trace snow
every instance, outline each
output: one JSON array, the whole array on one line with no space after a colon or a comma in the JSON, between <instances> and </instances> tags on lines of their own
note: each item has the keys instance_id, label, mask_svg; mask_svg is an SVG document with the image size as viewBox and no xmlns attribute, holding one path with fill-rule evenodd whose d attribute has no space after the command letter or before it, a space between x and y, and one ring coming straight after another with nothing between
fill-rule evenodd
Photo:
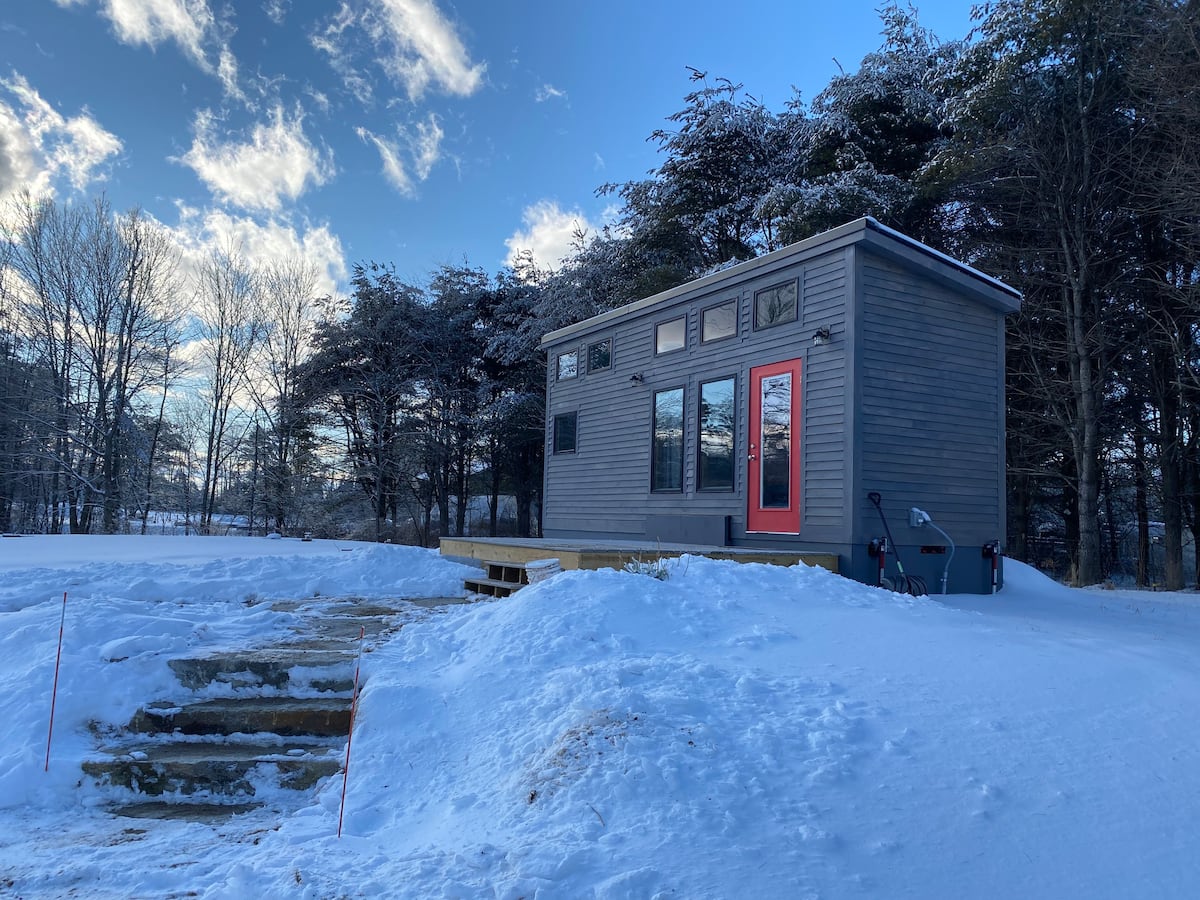
<instances>
[{"instance_id":1,"label":"snow","mask_svg":"<svg viewBox=\"0 0 1200 900\"><path fill-rule=\"evenodd\" d=\"M257 811L215 825L113 817L103 806L110 794L81 775L80 762L96 749L88 721L120 725L143 703L180 694L166 661L174 655L262 643L284 633L294 617L266 601L309 597L410 598L460 596L464 568L423 549L342 542L226 538L52 537L0 539L0 714L8 739L0 749L0 892L22 897L625 897L1200 897L1200 724L1193 711L1200 707L1200 604L1194 595L1067 589L1010 560L1000 595L911 598L865 587L809 566L787 568L686 558L668 564L665 580L625 571L564 572L507 598L445 608L407 625L365 655L342 839L336 837L342 779L329 778L286 816ZM63 590L66 626L50 770L42 772Z\"/></svg>"}]
</instances>

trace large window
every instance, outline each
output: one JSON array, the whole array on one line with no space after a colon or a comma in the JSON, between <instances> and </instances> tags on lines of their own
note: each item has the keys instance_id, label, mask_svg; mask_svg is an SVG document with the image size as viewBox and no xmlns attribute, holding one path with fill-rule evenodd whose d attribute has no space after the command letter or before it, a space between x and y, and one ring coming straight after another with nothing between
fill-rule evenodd
<instances>
[{"instance_id":1,"label":"large window","mask_svg":"<svg viewBox=\"0 0 1200 900\"><path fill-rule=\"evenodd\" d=\"M651 491L683 491L684 393L682 388L654 392L653 440L651 466Z\"/></svg>"},{"instance_id":2,"label":"large window","mask_svg":"<svg viewBox=\"0 0 1200 900\"><path fill-rule=\"evenodd\" d=\"M754 294L754 329L761 329L797 320L798 302L798 280L793 280L758 291Z\"/></svg>"},{"instance_id":3,"label":"large window","mask_svg":"<svg viewBox=\"0 0 1200 900\"><path fill-rule=\"evenodd\" d=\"M656 324L655 332L655 354L661 354L683 349L686 345L686 315L681 317Z\"/></svg>"},{"instance_id":4,"label":"large window","mask_svg":"<svg viewBox=\"0 0 1200 900\"><path fill-rule=\"evenodd\" d=\"M553 428L553 450L554 454L575 452L577 442L577 412L555 414Z\"/></svg>"},{"instance_id":5,"label":"large window","mask_svg":"<svg viewBox=\"0 0 1200 900\"><path fill-rule=\"evenodd\" d=\"M736 335L738 327L737 316L737 300L733 299L701 311L701 342L705 343Z\"/></svg>"},{"instance_id":6,"label":"large window","mask_svg":"<svg viewBox=\"0 0 1200 900\"><path fill-rule=\"evenodd\" d=\"M698 490L732 490L734 486L734 423L735 379L730 378L701 383L699 407Z\"/></svg>"},{"instance_id":7,"label":"large window","mask_svg":"<svg viewBox=\"0 0 1200 900\"><path fill-rule=\"evenodd\" d=\"M587 351L587 373L591 373L610 369L612 364L611 359L612 339L606 339L589 345Z\"/></svg>"},{"instance_id":8,"label":"large window","mask_svg":"<svg viewBox=\"0 0 1200 900\"><path fill-rule=\"evenodd\" d=\"M558 355L556 369L558 381L575 378L578 374L579 370L579 350L573 350Z\"/></svg>"}]
</instances>

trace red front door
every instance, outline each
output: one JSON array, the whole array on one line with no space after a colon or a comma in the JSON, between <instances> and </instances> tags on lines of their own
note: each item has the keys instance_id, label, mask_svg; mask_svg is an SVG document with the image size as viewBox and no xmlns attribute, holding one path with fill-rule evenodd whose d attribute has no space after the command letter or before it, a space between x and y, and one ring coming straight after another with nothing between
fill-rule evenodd
<instances>
[{"instance_id":1,"label":"red front door","mask_svg":"<svg viewBox=\"0 0 1200 900\"><path fill-rule=\"evenodd\" d=\"M750 369L747 532L798 534L800 529L799 491L800 461L801 360L795 359Z\"/></svg>"}]
</instances>

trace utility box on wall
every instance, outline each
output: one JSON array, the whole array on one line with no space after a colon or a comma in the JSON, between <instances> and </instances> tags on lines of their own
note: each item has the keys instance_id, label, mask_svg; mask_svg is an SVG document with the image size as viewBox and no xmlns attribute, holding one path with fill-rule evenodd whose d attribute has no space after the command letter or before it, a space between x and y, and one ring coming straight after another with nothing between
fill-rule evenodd
<instances>
[{"instance_id":1,"label":"utility box on wall","mask_svg":"<svg viewBox=\"0 0 1200 900\"><path fill-rule=\"evenodd\" d=\"M544 534L550 538L600 538L705 543L837 553L842 574L874 584L880 571L868 548L884 535L879 512L867 496L876 492L905 567L937 590L950 553L929 551L947 544L928 524L912 524L910 510L922 509L957 547L947 580L951 592L990 592L994 567L983 551L1004 535L1004 317L1019 308L1020 294L1000 282L866 217L778 251L548 334L541 342L549 357Z\"/></svg>"}]
</instances>

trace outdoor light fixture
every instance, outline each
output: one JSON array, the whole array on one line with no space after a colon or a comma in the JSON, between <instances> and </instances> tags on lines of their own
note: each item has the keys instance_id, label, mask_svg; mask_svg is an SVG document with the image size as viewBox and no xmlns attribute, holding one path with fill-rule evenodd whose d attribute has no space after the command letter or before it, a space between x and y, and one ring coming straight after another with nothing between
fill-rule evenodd
<instances>
[{"instance_id":1,"label":"outdoor light fixture","mask_svg":"<svg viewBox=\"0 0 1200 900\"><path fill-rule=\"evenodd\" d=\"M630 376L630 382L634 384L642 384L644 380L642 373L635 373Z\"/></svg>"},{"instance_id":2,"label":"outdoor light fixture","mask_svg":"<svg viewBox=\"0 0 1200 900\"><path fill-rule=\"evenodd\" d=\"M813 346L821 346L830 343L831 339L831 329L827 326L823 326L814 332L813 339Z\"/></svg>"}]
</instances>

